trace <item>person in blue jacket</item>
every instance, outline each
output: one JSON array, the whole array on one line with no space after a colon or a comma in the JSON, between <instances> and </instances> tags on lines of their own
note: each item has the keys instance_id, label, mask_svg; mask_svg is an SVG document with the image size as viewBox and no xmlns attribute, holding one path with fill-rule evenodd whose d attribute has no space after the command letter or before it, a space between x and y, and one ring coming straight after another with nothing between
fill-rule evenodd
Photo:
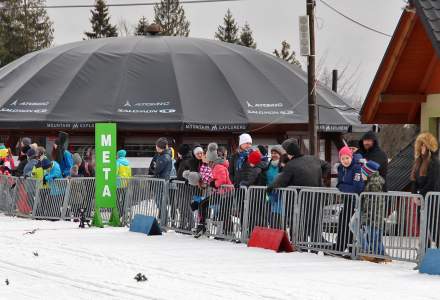
<instances>
[{"instance_id":1,"label":"person in blue jacket","mask_svg":"<svg viewBox=\"0 0 440 300\"><path fill-rule=\"evenodd\" d=\"M43 213L43 216L50 218L60 218L61 208L63 204L64 197L65 187L62 182L55 180L57 179L61 179L63 178L61 170L59 164L55 161L51 161L46 158L41 161L41 166L44 171L43 184L43 189L49 187L49 193L45 192L42 193L42 197L40 199L39 211Z\"/></svg>"},{"instance_id":2,"label":"person in blue jacket","mask_svg":"<svg viewBox=\"0 0 440 300\"><path fill-rule=\"evenodd\" d=\"M349 147L345 146L339 151L340 164L338 168L338 180L337 187L341 192L346 193L353 193L360 194L364 189L364 182L362 178L362 172L361 165L358 161L362 158L357 154L355 158L352 151Z\"/></svg>"},{"instance_id":3,"label":"person in blue jacket","mask_svg":"<svg viewBox=\"0 0 440 300\"><path fill-rule=\"evenodd\" d=\"M338 168L338 182L337 187L342 193L359 194L363 192L364 188L364 182L362 176L362 169L359 161L360 157L354 157L352 150L346 146L340 150L339 154L340 164ZM353 244L353 235L350 229L350 220L355 211L355 197L347 195L341 195L341 200L343 204L343 208L339 215L339 219L337 231L337 238L335 246L335 250L339 252L344 252L349 246Z\"/></svg>"}]
</instances>

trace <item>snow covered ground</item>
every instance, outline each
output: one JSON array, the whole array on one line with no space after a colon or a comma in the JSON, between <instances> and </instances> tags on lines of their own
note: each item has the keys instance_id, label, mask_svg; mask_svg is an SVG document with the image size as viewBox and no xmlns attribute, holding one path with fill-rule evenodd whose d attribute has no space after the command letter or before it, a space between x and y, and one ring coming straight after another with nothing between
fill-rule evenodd
<instances>
[{"instance_id":1,"label":"snow covered ground","mask_svg":"<svg viewBox=\"0 0 440 300\"><path fill-rule=\"evenodd\" d=\"M154 237L128 232L127 228L77 229L78 223L64 222L34 221L0 216L0 299L196 299L412 299L440 299L440 277L421 275L413 270L414 264L396 262L388 265L382 265L303 253L278 254L267 250L248 248L244 245L207 239L195 239L189 236L172 233ZM139 272L147 275L147 282L136 282L133 278ZM39 228L33 235L24 233ZM4 282L8 278L9 286Z\"/></svg>"}]
</instances>

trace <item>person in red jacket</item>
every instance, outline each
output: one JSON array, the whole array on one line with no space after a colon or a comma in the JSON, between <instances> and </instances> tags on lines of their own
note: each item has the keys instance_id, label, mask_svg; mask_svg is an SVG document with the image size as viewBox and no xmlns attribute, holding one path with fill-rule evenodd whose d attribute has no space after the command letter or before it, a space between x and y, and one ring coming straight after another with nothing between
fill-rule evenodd
<instances>
[{"instance_id":1,"label":"person in red jacket","mask_svg":"<svg viewBox=\"0 0 440 300\"><path fill-rule=\"evenodd\" d=\"M210 218L214 221L223 221L223 228L225 235L231 229L232 225L230 220L231 218L231 213L227 211L228 207L230 210L230 202L233 195L233 189L228 170L228 161L218 156L218 145L215 143L210 143L208 146L205 159L212 171L212 179L210 182L210 187L214 189L211 195L199 203L200 224L198 231L195 237L198 237L205 232L206 218L208 214L208 207L210 207L213 212ZM215 201L213 201L213 194L220 194L222 197L215 197ZM222 213L218 214L220 210Z\"/></svg>"}]
</instances>

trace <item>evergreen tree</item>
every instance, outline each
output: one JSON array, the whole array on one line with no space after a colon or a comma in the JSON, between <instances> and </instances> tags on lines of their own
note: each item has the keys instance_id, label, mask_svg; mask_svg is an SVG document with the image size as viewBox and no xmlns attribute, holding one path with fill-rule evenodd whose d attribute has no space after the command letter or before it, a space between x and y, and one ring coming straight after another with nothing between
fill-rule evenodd
<instances>
[{"instance_id":1,"label":"evergreen tree","mask_svg":"<svg viewBox=\"0 0 440 300\"><path fill-rule=\"evenodd\" d=\"M239 42L238 34L239 28L229 8L223 20L224 24L223 25L219 25L216 33L215 34L215 38L223 42L233 43L235 44Z\"/></svg>"},{"instance_id":2,"label":"evergreen tree","mask_svg":"<svg viewBox=\"0 0 440 300\"><path fill-rule=\"evenodd\" d=\"M139 21L135 29L135 35L139 36L146 35L147 35L147 29L149 25L148 21L144 15Z\"/></svg>"},{"instance_id":3,"label":"evergreen tree","mask_svg":"<svg viewBox=\"0 0 440 300\"><path fill-rule=\"evenodd\" d=\"M111 26L109 13L108 8L104 0L96 0L94 10L90 11L92 15L90 21L92 25L92 32L85 32L85 34L88 39L92 39L110 37L114 37L118 36L117 27L112 25Z\"/></svg>"},{"instance_id":4,"label":"evergreen tree","mask_svg":"<svg viewBox=\"0 0 440 300\"><path fill-rule=\"evenodd\" d=\"M54 34L53 24L44 8L45 0L0 0L0 29L0 66L3 66L16 59L28 53L45 48L50 47L53 41L53 32Z\"/></svg>"},{"instance_id":5,"label":"evergreen tree","mask_svg":"<svg viewBox=\"0 0 440 300\"><path fill-rule=\"evenodd\" d=\"M253 37L253 33L247 21L241 31L239 44L243 46L255 49L256 47L256 43Z\"/></svg>"},{"instance_id":6,"label":"evergreen tree","mask_svg":"<svg viewBox=\"0 0 440 300\"><path fill-rule=\"evenodd\" d=\"M292 64L294 64L300 67L301 67L301 63L299 61L296 57L296 55L295 51L290 52L291 46L286 40L282 42L282 46L280 51L276 49L274 50L273 54L279 58L280 58Z\"/></svg>"},{"instance_id":7,"label":"evergreen tree","mask_svg":"<svg viewBox=\"0 0 440 300\"><path fill-rule=\"evenodd\" d=\"M180 4L179 0L161 0L160 3L155 4L154 9L155 13L155 17L154 22L161 26L162 30L161 35L168 36L183 36L188 37L190 30L190 22L186 20L185 12L182 5Z\"/></svg>"}]
</instances>

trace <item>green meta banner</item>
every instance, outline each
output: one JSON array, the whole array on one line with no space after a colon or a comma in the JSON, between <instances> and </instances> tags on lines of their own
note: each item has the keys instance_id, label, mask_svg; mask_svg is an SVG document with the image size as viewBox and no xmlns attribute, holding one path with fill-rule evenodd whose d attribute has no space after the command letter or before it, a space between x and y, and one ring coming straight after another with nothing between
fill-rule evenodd
<instances>
[{"instance_id":1,"label":"green meta banner","mask_svg":"<svg viewBox=\"0 0 440 300\"><path fill-rule=\"evenodd\" d=\"M93 225L103 228L103 224L101 214L101 209L111 209L112 211L111 216L109 221L109 225L118 226L120 225L119 214L117 206L117 180L116 159L117 137L117 126L113 123L97 123L95 126L95 152L96 156L95 189L95 212L93 220Z\"/></svg>"}]
</instances>

